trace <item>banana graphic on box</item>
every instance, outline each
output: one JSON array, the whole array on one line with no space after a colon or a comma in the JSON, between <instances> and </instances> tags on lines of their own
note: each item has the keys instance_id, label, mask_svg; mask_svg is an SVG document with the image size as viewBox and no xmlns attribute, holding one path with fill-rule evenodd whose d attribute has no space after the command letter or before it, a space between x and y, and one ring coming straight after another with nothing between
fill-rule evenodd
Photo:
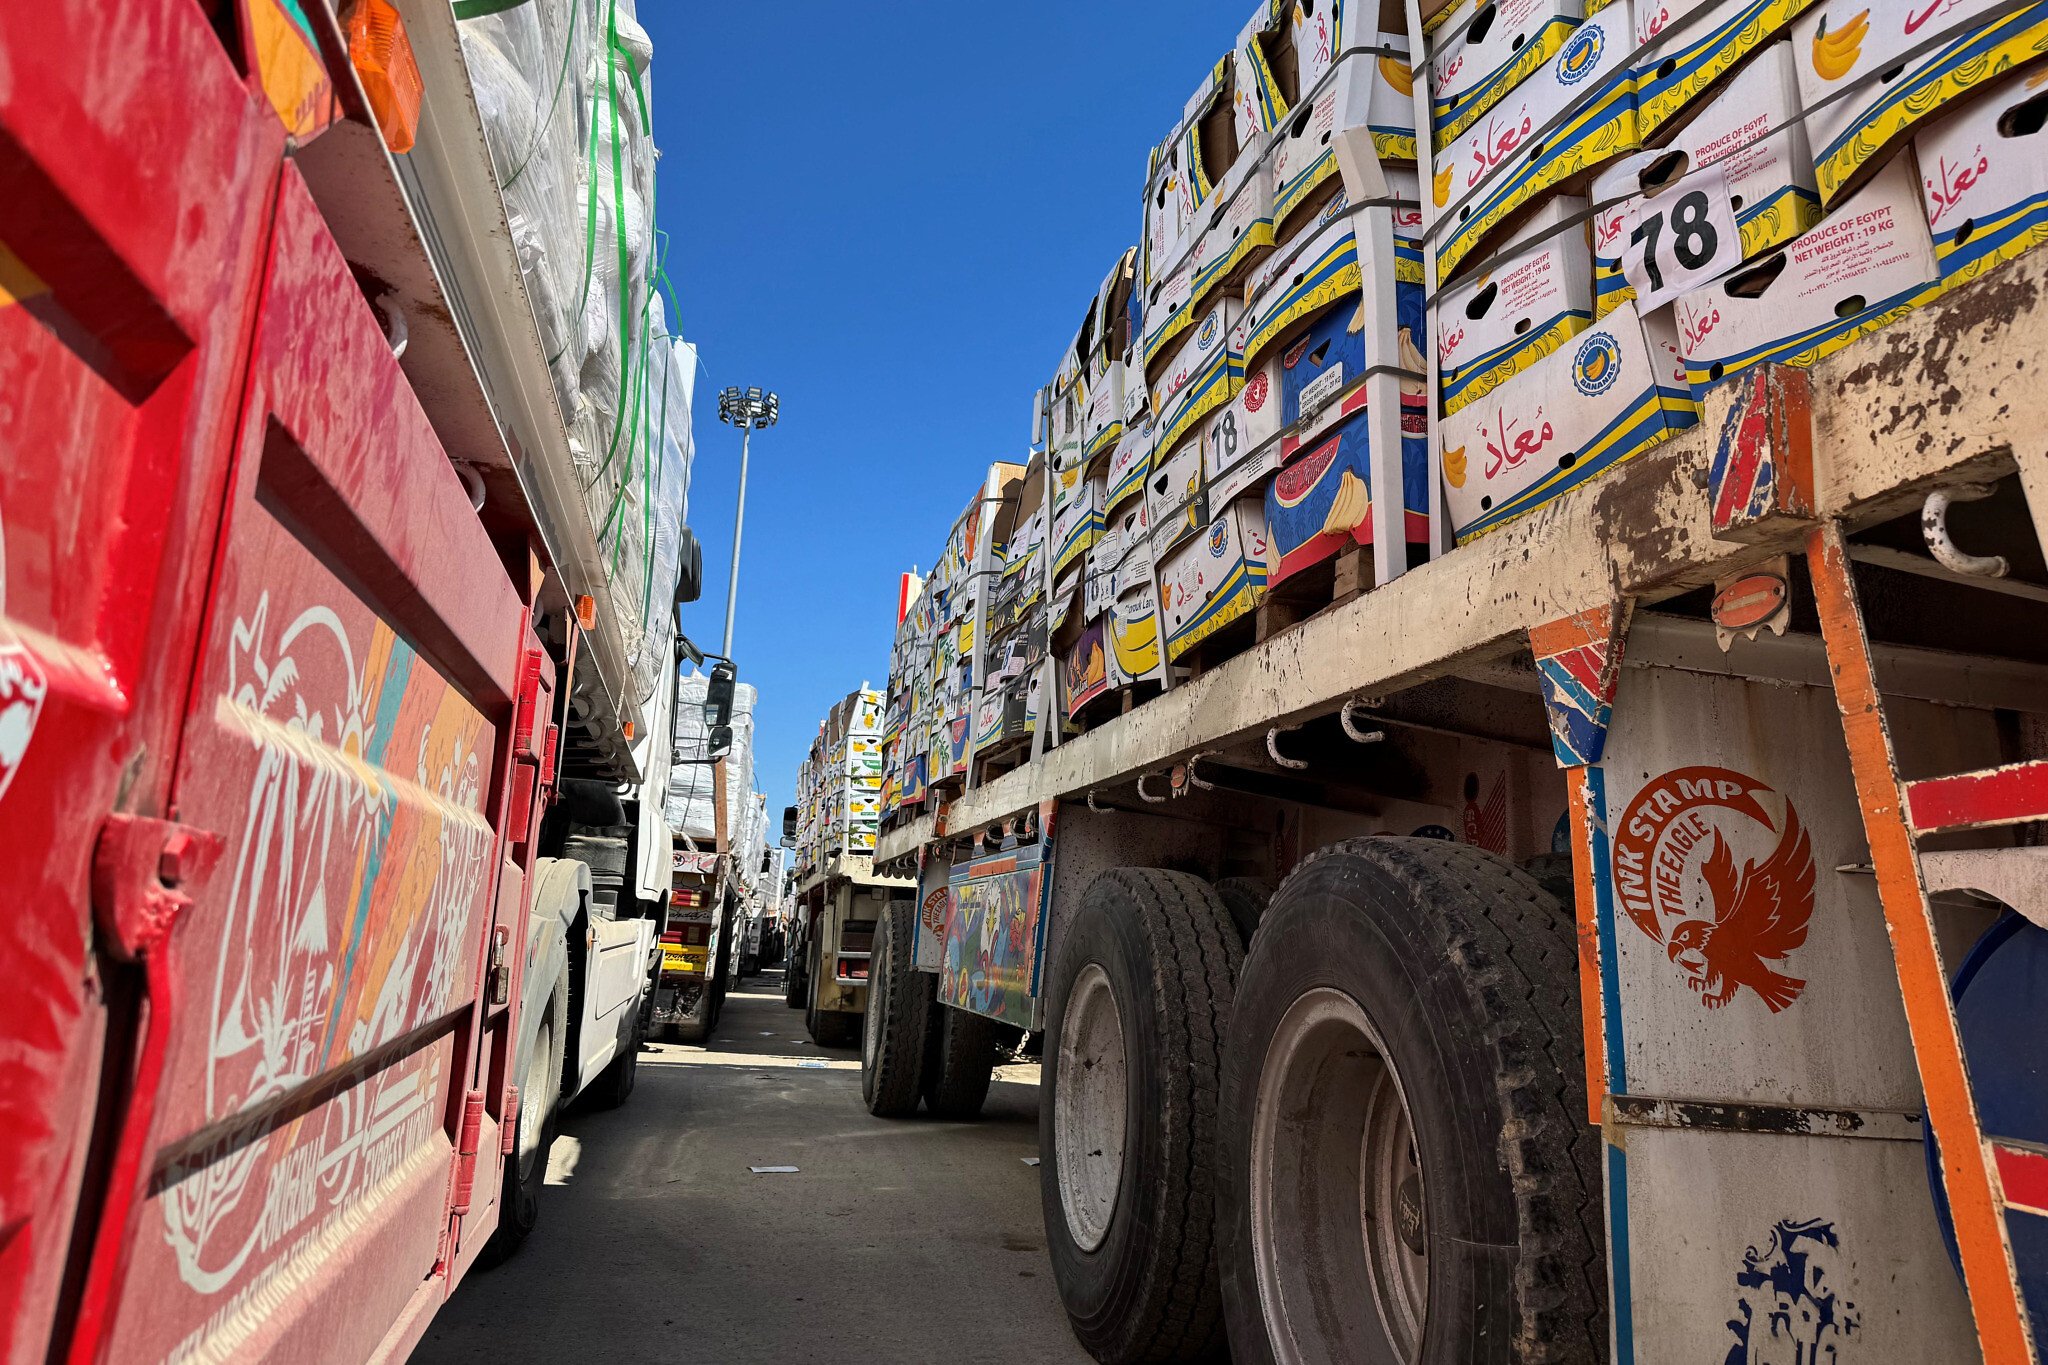
<instances>
[{"instance_id":1,"label":"banana graphic on box","mask_svg":"<svg viewBox=\"0 0 2048 1365\"><path fill-rule=\"evenodd\" d=\"M1413 95L1413 75L1405 61L1384 54L1378 60L1378 66L1381 76L1395 92L1405 97Z\"/></svg>"},{"instance_id":2,"label":"banana graphic on box","mask_svg":"<svg viewBox=\"0 0 2048 1365\"><path fill-rule=\"evenodd\" d=\"M1813 70L1826 81L1835 82L1848 75L1860 59L1862 44L1867 33L1869 11L1866 7L1838 29L1830 33L1825 14L1821 19L1812 39L1811 51Z\"/></svg>"},{"instance_id":3,"label":"banana graphic on box","mask_svg":"<svg viewBox=\"0 0 2048 1365\"><path fill-rule=\"evenodd\" d=\"M1371 512L1370 496L1364 481L1353 471L1347 469L1342 472L1339 489L1322 526L1322 534L1348 534L1366 522Z\"/></svg>"}]
</instances>

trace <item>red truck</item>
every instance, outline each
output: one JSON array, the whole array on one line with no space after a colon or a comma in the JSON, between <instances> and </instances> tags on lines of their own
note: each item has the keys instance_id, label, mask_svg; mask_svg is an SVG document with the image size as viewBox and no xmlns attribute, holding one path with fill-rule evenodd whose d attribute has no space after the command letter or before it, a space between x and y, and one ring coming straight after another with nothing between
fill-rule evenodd
<instances>
[{"instance_id":1,"label":"red truck","mask_svg":"<svg viewBox=\"0 0 2048 1365\"><path fill-rule=\"evenodd\" d=\"M668 743L656 700L637 695L591 544L550 486L568 469L549 389L447 4L405 6L409 38L383 0L330 7L289 0L136 0L115 14L86 0L0 6L0 823L16 853L0 872L9 912L0 923L0 1360L401 1359L502 1223L523 1231L556 1106L581 1089L629 1090L666 897L636 892L631 858L667 873L666 831L607 794L646 780L644 754ZM521 1019L527 977L555 956L570 990ZM579 784L611 812L587 828L552 802ZM541 904L555 882L580 905Z\"/></svg>"}]
</instances>

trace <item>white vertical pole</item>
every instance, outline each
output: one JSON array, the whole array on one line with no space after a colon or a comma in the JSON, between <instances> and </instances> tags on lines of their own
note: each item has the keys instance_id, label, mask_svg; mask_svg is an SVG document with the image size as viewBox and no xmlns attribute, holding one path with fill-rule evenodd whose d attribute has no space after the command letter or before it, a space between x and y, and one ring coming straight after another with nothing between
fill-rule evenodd
<instances>
[{"instance_id":1,"label":"white vertical pole","mask_svg":"<svg viewBox=\"0 0 2048 1365\"><path fill-rule=\"evenodd\" d=\"M740 469L734 539L728 589L728 600L721 655L729 660L732 656L737 591L741 558L741 544L744 521L752 415L749 410L743 427L742 460Z\"/></svg>"}]
</instances>

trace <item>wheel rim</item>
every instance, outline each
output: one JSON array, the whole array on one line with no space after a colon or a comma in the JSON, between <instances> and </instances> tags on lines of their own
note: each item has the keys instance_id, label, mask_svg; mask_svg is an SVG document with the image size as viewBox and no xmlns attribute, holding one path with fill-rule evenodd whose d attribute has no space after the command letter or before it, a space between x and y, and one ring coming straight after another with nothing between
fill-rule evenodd
<instances>
[{"instance_id":1,"label":"wheel rim","mask_svg":"<svg viewBox=\"0 0 2048 1365\"><path fill-rule=\"evenodd\" d=\"M1054 1116L1054 1132L1061 1199L1070 1233L1082 1250L1092 1252L1102 1244L1114 1219L1123 1170L1128 1099L1126 1050L1119 1009L1108 976L1098 964L1089 963L1076 978L1061 1025Z\"/></svg>"},{"instance_id":2,"label":"wheel rim","mask_svg":"<svg viewBox=\"0 0 2048 1365\"><path fill-rule=\"evenodd\" d=\"M1317 989L1298 998L1280 1021L1264 1058L1253 1119L1250 1184L1254 1260L1262 1310L1276 1358L1282 1362L1344 1360L1409 1364L1419 1359L1428 1298L1428 1235L1424 1181L1404 1093L1374 1027L1356 1001L1335 990Z\"/></svg>"},{"instance_id":3,"label":"wheel rim","mask_svg":"<svg viewBox=\"0 0 2048 1365\"><path fill-rule=\"evenodd\" d=\"M552 1023L543 1021L536 1036L519 1098L519 1127L517 1137L521 1177L530 1174L534 1157L539 1149L546 1116L546 1100L551 1062L552 1042Z\"/></svg>"}]
</instances>

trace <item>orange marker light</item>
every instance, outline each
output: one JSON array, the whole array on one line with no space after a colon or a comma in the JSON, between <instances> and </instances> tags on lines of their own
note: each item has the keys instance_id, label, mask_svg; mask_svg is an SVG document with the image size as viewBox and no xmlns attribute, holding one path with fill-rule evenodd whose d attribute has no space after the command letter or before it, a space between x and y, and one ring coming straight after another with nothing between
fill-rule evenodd
<instances>
[{"instance_id":1,"label":"orange marker light","mask_svg":"<svg viewBox=\"0 0 2048 1365\"><path fill-rule=\"evenodd\" d=\"M418 128L423 97L423 82L401 16L388 0L358 0L348 24L350 55L388 148L395 155L411 151Z\"/></svg>"},{"instance_id":2,"label":"orange marker light","mask_svg":"<svg viewBox=\"0 0 2048 1365\"><path fill-rule=\"evenodd\" d=\"M595 621L595 607L594 598L588 595L581 595L576 600L576 614L579 625L586 630L593 629Z\"/></svg>"}]
</instances>

